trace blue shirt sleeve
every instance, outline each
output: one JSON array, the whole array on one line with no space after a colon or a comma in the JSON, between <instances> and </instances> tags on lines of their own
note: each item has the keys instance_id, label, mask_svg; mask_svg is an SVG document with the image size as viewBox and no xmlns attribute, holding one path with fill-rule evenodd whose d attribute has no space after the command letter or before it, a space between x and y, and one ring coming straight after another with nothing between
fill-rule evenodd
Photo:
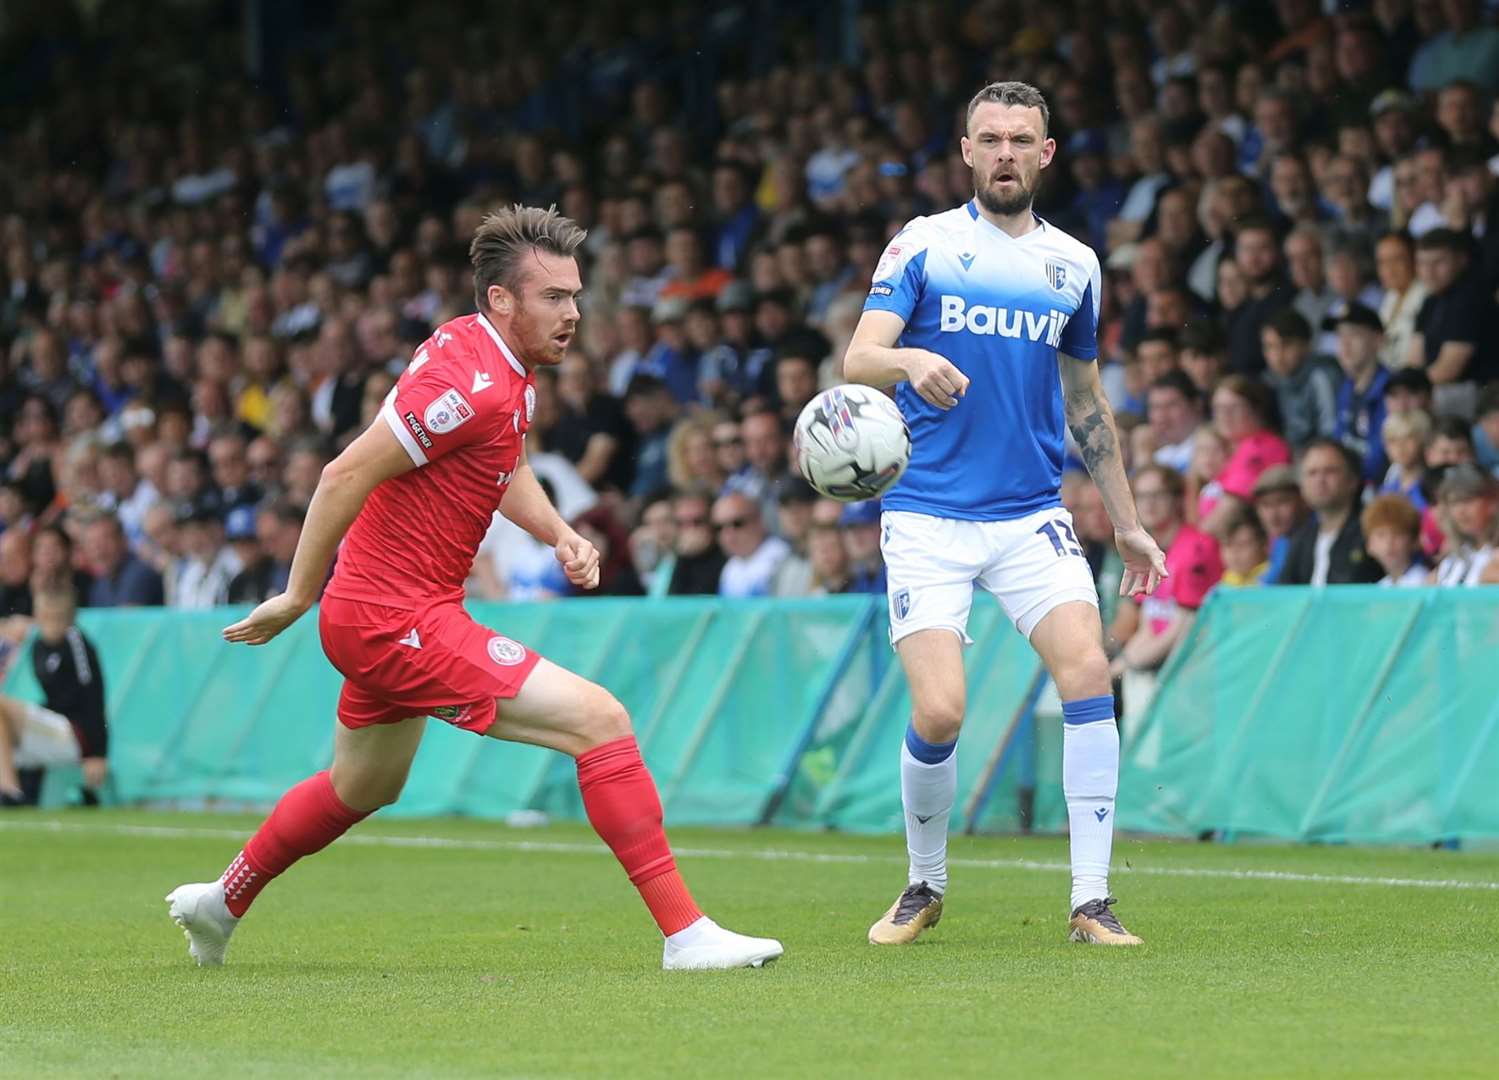
<instances>
[{"instance_id":1,"label":"blue shirt sleeve","mask_svg":"<svg viewBox=\"0 0 1499 1080\"><path fill-rule=\"evenodd\" d=\"M873 275L871 287L864 306L865 311L878 310L895 312L908 322L920 297L924 280L924 266L927 254L926 247L913 227L908 226L892 240L883 253Z\"/></svg>"},{"instance_id":2,"label":"blue shirt sleeve","mask_svg":"<svg viewBox=\"0 0 1499 1080\"><path fill-rule=\"evenodd\" d=\"M1060 352L1077 359L1090 361L1098 358L1097 330L1101 293L1101 273L1098 263L1094 258L1090 271L1090 276L1076 311L1068 321L1061 336L1058 348Z\"/></svg>"}]
</instances>

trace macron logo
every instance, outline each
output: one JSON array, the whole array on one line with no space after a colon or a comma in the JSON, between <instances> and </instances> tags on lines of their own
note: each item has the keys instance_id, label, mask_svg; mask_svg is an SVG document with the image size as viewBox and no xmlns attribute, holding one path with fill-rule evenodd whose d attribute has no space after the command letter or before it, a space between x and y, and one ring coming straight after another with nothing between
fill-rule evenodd
<instances>
[{"instance_id":1,"label":"macron logo","mask_svg":"<svg viewBox=\"0 0 1499 1080\"><path fill-rule=\"evenodd\" d=\"M975 335L1020 338L1043 342L1052 347L1059 347L1061 334L1068 321L1068 315L1055 309L1041 314L1025 310L982 305L969 306L963 298L944 294L940 297L941 311L939 330L945 333L966 331Z\"/></svg>"},{"instance_id":2,"label":"macron logo","mask_svg":"<svg viewBox=\"0 0 1499 1080\"><path fill-rule=\"evenodd\" d=\"M487 373L480 371L475 371L471 392L475 394L492 387L492 379Z\"/></svg>"},{"instance_id":3,"label":"macron logo","mask_svg":"<svg viewBox=\"0 0 1499 1080\"><path fill-rule=\"evenodd\" d=\"M422 644L417 629L413 627L407 635L399 640L398 643L415 649L422 649Z\"/></svg>"},{"instance_id":4,"label":"macron logo","mask_svg":"<svg viewBox=\"0 0 1499 1080\"><path fill-rule=\"evenodd\" d=\"M1100 823L1105 820L1109 812L1109 809L1100 807L1093 812Z\"/></svg>"}]
</instances>

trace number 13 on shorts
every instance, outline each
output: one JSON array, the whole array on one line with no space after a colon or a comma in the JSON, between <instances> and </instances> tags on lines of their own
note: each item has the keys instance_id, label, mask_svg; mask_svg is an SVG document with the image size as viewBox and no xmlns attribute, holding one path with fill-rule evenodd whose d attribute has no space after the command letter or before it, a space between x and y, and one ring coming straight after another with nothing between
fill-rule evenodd
<instances>
[{"instance_id":1,"label":"number 13 on shorts","mask_svg":"<svg viewBox=\"0 0 1499 1080\"><path fill-rule=\"evenodd\" d=\"M1076 537L1071 524L1059 518L1044 522L1036 531L1036 534L1047 538L1058 557L1071 556L1084 557L1084 552Z\"/></svg>"}]
</instances>

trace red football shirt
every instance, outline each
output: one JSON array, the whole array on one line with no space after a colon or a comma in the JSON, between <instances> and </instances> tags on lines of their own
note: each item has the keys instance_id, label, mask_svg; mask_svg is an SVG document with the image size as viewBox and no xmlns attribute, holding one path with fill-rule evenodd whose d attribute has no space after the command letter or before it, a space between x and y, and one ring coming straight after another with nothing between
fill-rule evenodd
<instances>
[{"instance_id":1,"label":"red football shirt","mask_svg":"<svg viewBox=\"0 0 1499 1080\"><path fill-rule=\"evenodd\" d=\"M327 595L407 609L463 599L463 583L520 460L526 431L535 408L534 379L483 315L468 315L442 325L419 349L381 408L381 415L418 468L379 484L357 516L341 546Z\"/></svg>"}]
</instances>

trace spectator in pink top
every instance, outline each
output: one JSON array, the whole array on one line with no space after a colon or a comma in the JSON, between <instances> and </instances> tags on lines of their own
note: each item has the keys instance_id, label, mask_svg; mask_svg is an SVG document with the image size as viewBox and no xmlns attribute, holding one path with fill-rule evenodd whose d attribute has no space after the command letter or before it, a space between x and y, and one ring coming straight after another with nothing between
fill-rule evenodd
<instances>
[{"instance_id":1,"label":"spectator in pink top","mask_svg":"<svg viewBox=\"0 0 1499 1080\"><path fill-rule=\"evenodd\" d=\"M1127 670L1153 670L1160 667L1190 628L1205 597L1221 578L1224 570L1216 540L1184 520L1185 483L1180 474L1165 465L1151 464L1136 472L1133 485L1141 523L1166 552L1167 576L1154 592L1136 604L1121 604L1111 632L1124 645L1113 663L1114 674L1121 675Z\"/></svg>"},{"instance_id":2,"label":"spectator in pink top","mask_svg":"<svg viewBox=\"0 0 1499 1080\"><path fill-rule=\"evenodd\" d=\"M1215 514L1234 512L1252 500L1255 483L1265 470L1275 465L1288 464L1292 458L1286 442L1270 429L1270 395L1263 385L1243 375L1229 375L1219 382L1212 395L1212 419L1214 427L1225 437L1231 447L1228 460L1216 479L1223 497ZM1201 523L1211 531L1218 524L1215 520Z\"/></svg>"}]
</instances>

